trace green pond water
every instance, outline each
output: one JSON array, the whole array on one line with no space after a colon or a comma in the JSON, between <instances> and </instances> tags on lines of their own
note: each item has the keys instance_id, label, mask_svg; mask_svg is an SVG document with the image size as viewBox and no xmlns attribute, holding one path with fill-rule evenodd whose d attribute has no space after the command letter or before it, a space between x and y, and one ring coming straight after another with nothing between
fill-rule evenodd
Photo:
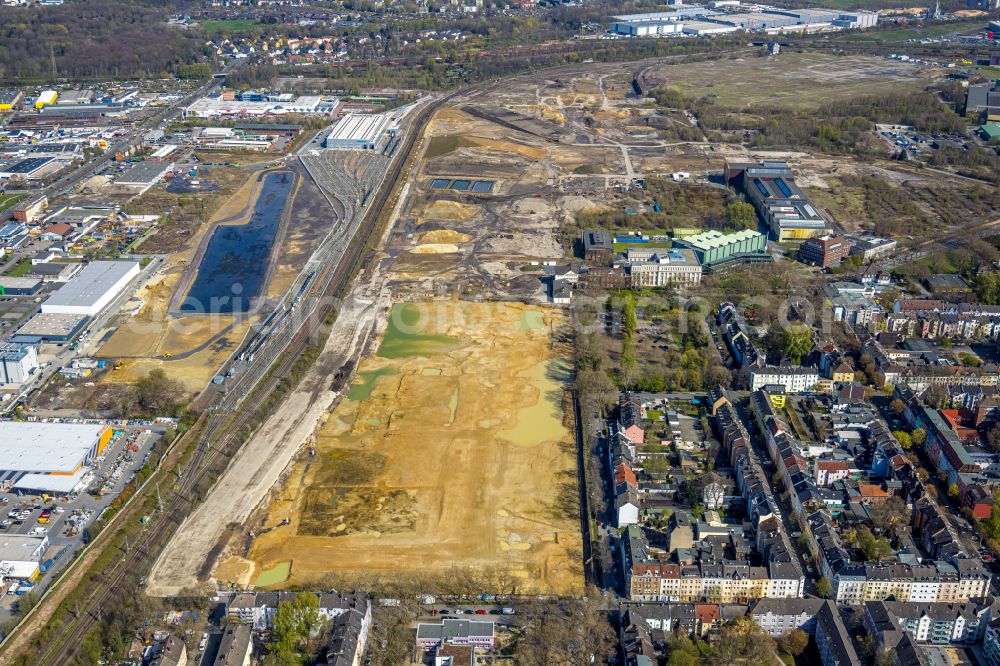
<instances>
[{"instance_id":1,"label":"green pond water","mask_svg":"<svg viewBox=\"0 0 1000 666\"><path fill-rule=\"evenodd\" d=\"M291 571L291 561L286 561L277 564L269 569L265 569L256 579L253 584L257 587L266 587L276 585L284 582L289 578Z\"/></svg>"},{"instance_id":2,"label":"green pond water","mask_svg":"<svg viewBox=\"0 0 1000 666\"><path fill-rule=\"evenodd\" d=\"M545 324L544 321L544 316L542 312L535 310L526 310L523 312L519 323L521 331L528 331L543 328Z\"/></svg>"},{"instance_id":3,"label":"green pond water","mask_svg":"<svg viewBox=\"0 0 1000 666\"><path fill-rule=\"evenodd\" d=\"M417 356L428 356L440 353L461 343L458 339L444 335L426 334L421 332L421 309L415 304L408 303L394 305L390 320L376 355L381 357L390 359Z\"/></svg>"},{"instance_id":4,"label":"green pond water","mask_svg":"<svg viewBox=\"0 0 1000 666\"><path fill-rule=\"evenodd\" d=\"M351 387L347 396L348 400L363 401L370 399L378 378L397 374L397 369L390 367L385 367L374 370L360 371L356 374L358 379Z\"/></svg>"},{"instance_id":5,"label":"green pond water","mask_svg":"<svg viewBox=\"0 0 1000 666\"><path fill-rule=\"evenodd\" d=\"M517 423L515 427L501 431L500 436L509 441L522 446L532 446L544 441L559 440L568 437L567 428L563 425L561 408L562 394L566 383L569 379L565 361L557 358L539 363L520 377L540 390L542 395L536 404L519 409L517 413Z\"/></svg>"}]
</instances>

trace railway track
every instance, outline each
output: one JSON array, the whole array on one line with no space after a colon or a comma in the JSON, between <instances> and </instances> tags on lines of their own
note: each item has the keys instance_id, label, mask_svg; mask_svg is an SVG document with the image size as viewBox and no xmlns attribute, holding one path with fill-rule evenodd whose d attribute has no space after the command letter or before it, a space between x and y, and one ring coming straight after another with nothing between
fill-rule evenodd
<instances>
[{"instance_id":1,"label":"railway track","mask_svg":"<svg viewBox=\"0 0 1000 666\"><path fill-rule=\"evenodd\" d=\"M207 416L197 449L175 484L175 492L138 542L130 545L119 561L108 571L102 574L99 586L77 605L75 615L56 635L48 637L45 647L32 663L44 666L60 666L70 662L85 638L100 621L104 610L120 604L120 599L135 592L140 579L154 563L162 547L187 516L202 482L213 472L221 472L239 442L238 438L260 415L251 407L233 412L212 410ZM372 197L364 221L327 281L316 281L327 285L316 306L281 352L279 361L262 379L245 390L261 396L270 395L289 372L299 356L309 343L311 337L331 312L333 299L342 295L350 285L373 236L379 228L396 183L413 156L413 150L425 124L433 112L458 93L453 93L427 105L415 121L396 160L392 162L381 187ZM271 356L278 356L278 345L273 345Z\"/></svg>"}]
</instances>

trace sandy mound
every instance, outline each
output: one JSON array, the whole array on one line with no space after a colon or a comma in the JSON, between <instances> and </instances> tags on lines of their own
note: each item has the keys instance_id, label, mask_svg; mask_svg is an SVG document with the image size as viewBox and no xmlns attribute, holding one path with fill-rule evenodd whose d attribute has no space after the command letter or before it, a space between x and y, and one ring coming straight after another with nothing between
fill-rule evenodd
<instances>
[{"instance_id":1,"label":"sandy mound","mask_svg":"<svg viewBox=\"0 0 1000 666\"><path fill-rule=\"evenodd\" d=\"M238 587L244 588L249 586L255 570L255 565L252 561L236 556L231 556L220 562L213 572L213 576L217 581L224 582L232 582L236 583Z\"/></svg>"},{"instance_id":2,"label":"sandy mound","mask_svg":"<svg viewBox=\"0 0 1000 666\"><path fill-rule=\"evenodd\" d=\"M458 246L452 243L432 243L430 244L425 244L415 247L410 251L414 254L446 254L459 252Z\"/></svg>"},{"instance_id":3,"label":"sandy mound","mask_svg":"<svg viewBox=\"0 0 1000 666\"><path fill-rule=\"evenodd\" d=\"M581 211L595 208L595 204L585 197L580 196L570 195L561 198L560 202L562 207L573 214Z\"/></svg>"},{"instance_id":4,"label":"sandy mound","mask_svg":"<svg viewBox=\"0 0 1000 666\"><path fill-rule=\"evenodd\" d=\"M443 230L436 230L420 233L417 237L417 242L424 244L427 243L466 243L472 239L469 235L451 230L441 229Z\"/></svg>"},{"instance_id":5,"label":"sandy mound","mask_svg":"<svg viewBox=\"0 0 1000 666\"><path fill-rule=\"evenodd\" d=\"M460 221L466 221L472 218L478 212L478 207L473 205L444 200L439 200L433 202L426 207L424 213L424 217Z\"/></svg>"}]
</instances>

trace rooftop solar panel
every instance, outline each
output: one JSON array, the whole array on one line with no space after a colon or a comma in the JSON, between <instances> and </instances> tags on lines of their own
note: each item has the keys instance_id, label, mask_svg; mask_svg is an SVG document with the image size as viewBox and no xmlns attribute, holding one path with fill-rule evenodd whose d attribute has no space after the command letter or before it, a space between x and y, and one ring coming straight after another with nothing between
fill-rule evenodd
<instances>
[{"instance_id":1,"label":"rooftop solar panel","mask_svg":"<svg viewBox=\"0 0 1000 666\"><path fill-rule=\"evenodd\" d=\"M790 189L787 185L782 178L777 178L774 182L779 189L785 197L791 197L792 193Z\"/></svg>"}]
</instances>

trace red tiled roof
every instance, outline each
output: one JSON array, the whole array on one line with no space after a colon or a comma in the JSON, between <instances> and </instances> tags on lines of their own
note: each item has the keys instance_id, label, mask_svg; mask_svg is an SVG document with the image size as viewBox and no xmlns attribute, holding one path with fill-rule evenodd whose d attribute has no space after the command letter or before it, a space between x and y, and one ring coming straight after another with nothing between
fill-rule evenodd
<instances>
[{"instance_id":1,"label":"red tiled roof","mask_svg":"<svg viewBox=\"0 0 1000 666\"><path fill-rule=\"evenodd\" d=\"M871 484L863 484L859 486L859 492L862 497L878 498L889 497L891 493L881 487L882 486Z\"/></svg>"},{"instance_id":2,"label":"red tiled roof","mask_svg":"<svg viewBox=\"0 0 1000 666\"><path fill-rule=\"evenodd\" d=\"M617 485L622 483L626 483L634 487L638 486L636 475L631 468L623 464L620 464L615 467L615 484Z\"/></svg>"},{"instance_id":3,"label":"red tiled roof","mask_svg":"<svg viewBox=\"0 0 1000 666\"><path fill-rule=\"evenodd\" d=\"M64 223L55 223L47 228L44 233L49 233L56 234L63 237L70 233L72 229L68 224Z\"/></svg>"},{"instance_id":4,"label":"red tiled roof","mask_svg":"<svg viewBox=\"0 0 1000 666\"><path fill-rule=\"evenodd\" d=\"M901 454L897 454L890 459L890 463L894 470L898 470L911 465L910 460Z\"/></svg>"},{"instance_id":5,"label":"red tiled roof","mask_svg":"<svg viewBox=\"0 0 1000 666\"><path fill-rule=\"evenodd\" d=\"M718 605L706 604L696 604L695 607L696 617L703 623L711 624L717 622L721 619L721 612Z\"/></svg>"},{"instance_id":6,"label":"red tiled roof","mask_svg":"<svg viewBox=\"0 0 1000 666\"><path fill-rule=\"evenodd\" d=\"M849 471L849 464L843 461L819 461L816 468L830 472L837 471Z\"/></svg>"}]
</instances>

